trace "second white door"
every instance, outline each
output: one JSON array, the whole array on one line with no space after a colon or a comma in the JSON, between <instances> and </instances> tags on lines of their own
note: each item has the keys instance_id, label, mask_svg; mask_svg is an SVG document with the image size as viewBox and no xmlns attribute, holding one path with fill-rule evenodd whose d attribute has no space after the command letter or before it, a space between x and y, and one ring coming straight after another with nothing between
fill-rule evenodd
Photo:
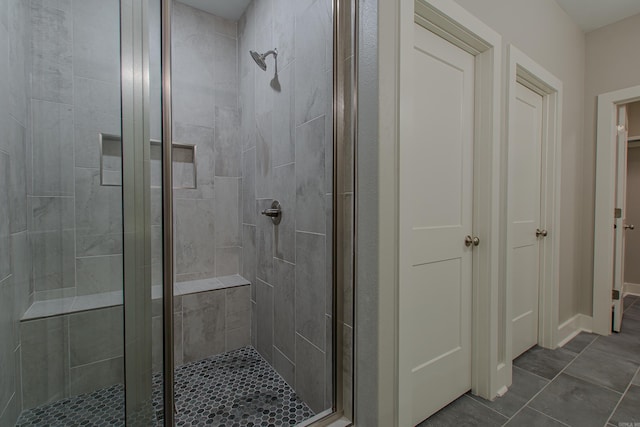
<instances>
[{"instance_id":1,"label":"second white door","mask_svg":"<svg viewBox=\"0 0 640 427\"><path fill-rule=\"evenodd\" d=\"M540 95L518 83L516 87L514 110L510 112L513 120L508 150L509 156L508 197L509 237L508 278L511 287L512 327L512 353L513 359L538 343L539 297L540 279L541 243L547 232L541 224L541 187L543 142L542 138L543 114L543 99Z\"/></svg>"}]
</instances>

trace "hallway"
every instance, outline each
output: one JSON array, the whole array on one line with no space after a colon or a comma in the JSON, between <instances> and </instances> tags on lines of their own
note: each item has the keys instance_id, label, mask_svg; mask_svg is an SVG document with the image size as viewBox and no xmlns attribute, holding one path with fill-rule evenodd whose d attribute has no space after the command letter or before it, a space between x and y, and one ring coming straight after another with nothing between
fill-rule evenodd
<instances>
[{"instance_id":1,"label":"hallway","mask_svg":"<svg viewBox=\"0 0 640 427\"><path fill-rule=\"evenodd\" d=\"M621 332L606 337L585 333L580 334L562 348L551 350L534 347L515 360L513 370L513 383L506 395L491 402L467 393L419 425L420 427L435 426L569 426L573 427L632 426L640 421L640 297L626 296L625 301L625 313Z\"/></svg>"}]
</instances>

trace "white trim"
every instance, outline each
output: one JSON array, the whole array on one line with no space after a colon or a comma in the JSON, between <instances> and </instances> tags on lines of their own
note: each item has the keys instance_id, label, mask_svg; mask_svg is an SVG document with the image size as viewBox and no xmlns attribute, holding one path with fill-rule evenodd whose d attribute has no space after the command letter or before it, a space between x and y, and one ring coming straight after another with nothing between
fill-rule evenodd
<instances>
[{"instance_id":1,"label":"white trim","mask_svg":"<svg viewBox=\"0 0 640 427\"><path fill-rule=\"evenodd\" d=\"M502 386L497 383L498 350L499 252L500 202L499 197L500 181L501 79L502 57L502 40L500 35L452 0L404 0L400 0L400 15L399 19L400 37L399 49L400 55L399 71L400 93L398 109L399 115L399 141L413 128L412 114L402 114L412 109L413 79L411 61L412 56L414 19L422 25L475 56L476 60L476 88L475 101L476 118L481 113L482 120L476 120L474 160L474 232L483 242L474 252L473 270L472 329L472 392L489 400L495 397ZM412 386L410 378L410 355L402 351L402 342L416 338L403 335L403 294L399 292L399 373L398 422L400 426L411 425Z\"/></svg>"},{"instance_id":2,"label":"white trim","mask_svg":"<svg viewBox=\"0 0 640 427\"><path fill-rule=\"evenodd\" d=\"M629 295L640 296L640 284L624 282L623 294L624 296Z\"/></svg>"},{"instance_id":3,"label":"white trim","mask_svg":"<svg viewBox=\"0 0 640 427\"><path fill-rule=\"evenodd\" d=\"M640 100L640 85L598 95L596 158L595 220L594 241L593 301L593 332L603 335L609 335L611 331L611 324L612 280L614 272L614 245L613 214L615 206L616 151L615 147L616 127L616 106Z\"/></svg>"},{"instance_id":4,"label":"white trim","mask_svg":"<svg viewBox=\"0 0 640 427\"><path fill-rule=\"evenodd\" d=\"M541 211L540 226L550 233L543 241L540 274L538 345L548 348L555 348L558 341L559 259L560 231L560 183L563 85L562 81L549 72L513 45L508 45L509 60L507 106L508 137L504 149L504 155L506 164L505 171L509 170L508 157L509 141L514 138L515 124L510 113L514 107L516 86L519 82L543 97L543 144L541 186ZM504 385L511 385L512 345L512 311L511 302L512 288L509 282L510 270L511 237L508 232L509 228L506 224L506 280L503 306L505 325L503 369L499 369L500 373L500 382ZM508 178L502 195L508 207ZM507 224L511 224L510 213L507 207Z\"/></svg>"},{"instance_id":5,"label":"white trim","mask_svg":"<svg viewBox=\"0 0 640 427\"><path fill-rule=\"evenodd\" d=\"M593 324L593 317L582 314L577 314L557 327L557 333L558 341L557 346L562 347L581 332L592 332Z\"/></svg>"}]
</instances>

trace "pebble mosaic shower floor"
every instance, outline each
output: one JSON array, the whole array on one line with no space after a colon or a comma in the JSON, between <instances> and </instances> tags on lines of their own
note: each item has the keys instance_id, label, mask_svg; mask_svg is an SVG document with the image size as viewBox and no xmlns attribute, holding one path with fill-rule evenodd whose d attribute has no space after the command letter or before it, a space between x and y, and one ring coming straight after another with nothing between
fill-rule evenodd
<instances>
[{"instance_id":1,"label":"pebble mosaic shower floor","mask_svg":"<svg viewBox=\"0 0 640 427\"><path fill-rule=\"evenodd\" d=\"M247 347L181 366L175 370L175 398L177 410L176 426L198 426L205 425L230 427L235 426L293 426L315 415L306 404L298 398L294 391L252 347ZM104 426L124 426L123 385L117 385L91 393L68 398L22 412L16 425L21 427ZM154 407L158 414L162 414L162 377L156 374L153 381L154 393ZM163 425L160 418L157 425Z\"/></svg>"}]
</instances>

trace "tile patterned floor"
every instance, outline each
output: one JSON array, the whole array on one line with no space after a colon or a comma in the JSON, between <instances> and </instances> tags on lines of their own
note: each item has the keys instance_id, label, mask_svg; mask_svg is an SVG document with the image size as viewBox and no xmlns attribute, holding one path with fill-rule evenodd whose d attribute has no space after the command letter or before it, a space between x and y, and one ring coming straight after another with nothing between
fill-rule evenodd
<instances>
[{"instance_id":1,"label":"tile patterned floor","mask_svg":"<svg viewBox=\"0 0 640 427\"><path fill-rule=\"evenodd\" d=\"M625 312L621 333L605 337L584 333L580 334L562 348L551 350L534 347L515 360L513 371L513 383L507 394L491 402L467 393L419 425L419 427L444 426L516 426L625 427L640 427L640 298L629 296L625 298Z\"/></svg>"},{"instance_id":2,"label":"tile patterned floor","mask_svg":"<svg viewBox=\"0 0 640 427\"><path fill-rule=\"evenodd\" d=\"M284 426L295 425L314 415L307 405L298 398L293 390L253 348L247 347L182 366L175 370L177 415L176 426L198 426L202 425L221 426ZM117 385L89 394L70 398L23 412L16 426L52 426L124 426L123 386ZM154 376L154 408L161 414L162 400L161 391L162 377Z\"/></svg>"}]
</instances>

